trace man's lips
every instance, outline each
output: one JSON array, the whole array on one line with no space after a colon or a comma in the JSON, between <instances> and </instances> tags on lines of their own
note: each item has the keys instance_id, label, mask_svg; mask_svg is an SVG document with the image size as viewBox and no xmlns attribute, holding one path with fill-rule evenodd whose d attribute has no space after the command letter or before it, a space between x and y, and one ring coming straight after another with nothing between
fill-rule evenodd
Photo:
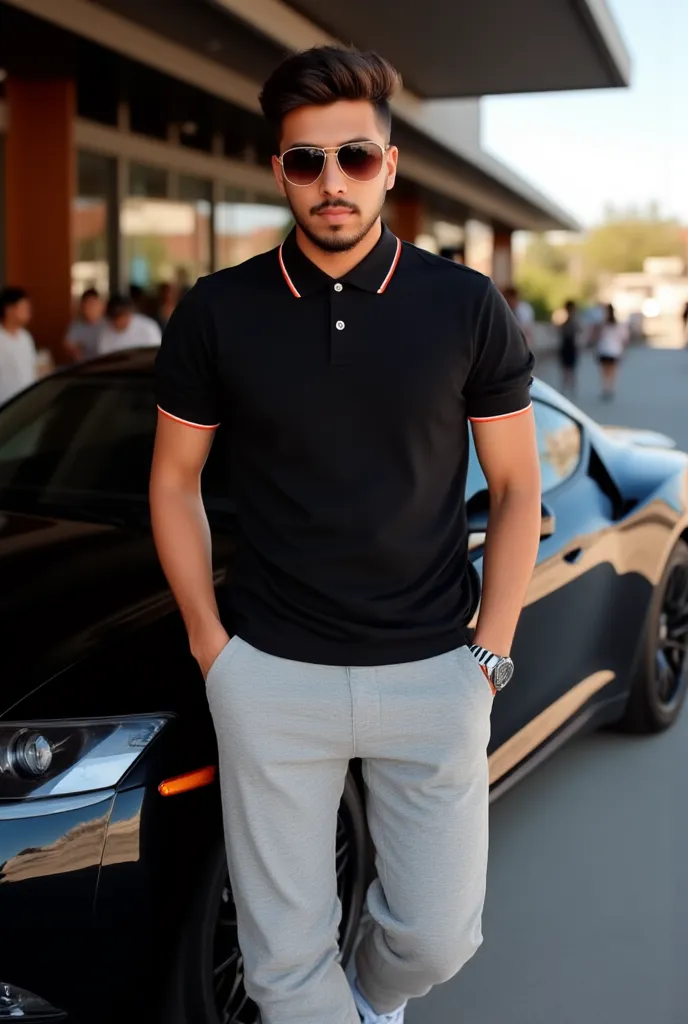
<instances>
[{"instance_id":1,"label":"man's lips","mask_svg":"<svg viewBox=\"0 0 688 1024\"><path fill-rule=\"evenodd\" d=\"M343 207L327 207L318 211L318 215L328 220L335 221L343 220L349 217L353 212L351 209Z\"/></svg>"}]
</instances>

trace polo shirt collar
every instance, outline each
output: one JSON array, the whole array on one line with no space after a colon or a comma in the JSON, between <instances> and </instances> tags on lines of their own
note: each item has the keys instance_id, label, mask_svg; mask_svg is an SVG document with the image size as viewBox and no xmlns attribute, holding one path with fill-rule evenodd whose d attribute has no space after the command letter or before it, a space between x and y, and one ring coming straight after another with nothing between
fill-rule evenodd
<instances>
[{"instance_id":1,"label":"polo shirt collar","mask_svg":"<svg viewBox=\"0 0 688 1024\"><path fill-rule=\"evenodd\" d=\"M396 269L402 250L402 242L383 224L382 234L378 242L371 252L348 273L341 278L342 282L372 293L382 294L387 287ZM286 285L296 298L304 297L332 283L333 279L309 260L300 249L296 240L296 231L294 228L279 248L278 253L280 268Z\"/></svg>"}]
</instances>

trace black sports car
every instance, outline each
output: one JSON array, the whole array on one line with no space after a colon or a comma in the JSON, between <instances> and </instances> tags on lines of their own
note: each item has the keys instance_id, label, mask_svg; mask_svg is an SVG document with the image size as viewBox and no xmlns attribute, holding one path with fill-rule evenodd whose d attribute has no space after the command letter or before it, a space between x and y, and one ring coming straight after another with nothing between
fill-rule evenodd
<instances>
[{"instance_id":1,"label":"black sports car","mask_svg":"<svg viewBox=\"0 0 688 1024\"><path fill-rule=\"evenodd\" d=\"M214 738L201 676L189 652L184 629L157 562L147 519L147 485L155 422L151 351L123 353L67 370L39 383L0 409L0 615L2 674L0 716L0 1018L45 1021L163 1020L169 1024L255 1024L257 1008L245 997L232 898L223 849ZM660 436L605 430L539 381L532 391L543 475L542 542L514 648L515 678L494 703L490 758L493 795L502 792L576 731L606 724L650 733L674 722L688 687L688 458ZM360 765L354 760L341 805L336 866L343 908L340 941L344 961L349 956L375 860L366 828ZM236 538L233 505L220 491L221 430L204 473L202 489L213 531L218 582L231 560ZM479 570L489 502L479 465L473 457L467 486L471 557Z\"/></svg>"}]
</instances>

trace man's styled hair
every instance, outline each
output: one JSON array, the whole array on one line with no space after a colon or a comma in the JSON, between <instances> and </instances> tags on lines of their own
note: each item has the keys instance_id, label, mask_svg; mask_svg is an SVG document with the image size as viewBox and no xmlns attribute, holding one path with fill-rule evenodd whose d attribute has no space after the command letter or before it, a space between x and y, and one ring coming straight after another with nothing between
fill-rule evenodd
<instances>
[{"instance_id":1,"label":"man's styled hair","mask_svg":"<svg viewBox=\"0 0 688 1024\"><path fill-rule=\"evenodd\" d=\"M372 104L387 136L391 128L390 98L401 84L400 75L390 63L374 52L366 52L334 46L321 46L291 55L280 64L265 83L260 95L260 103L266 119L271 123L279 138L283 117L302 106L325 106L340 100L364 100Z\"/></svg>"}]
</instances>

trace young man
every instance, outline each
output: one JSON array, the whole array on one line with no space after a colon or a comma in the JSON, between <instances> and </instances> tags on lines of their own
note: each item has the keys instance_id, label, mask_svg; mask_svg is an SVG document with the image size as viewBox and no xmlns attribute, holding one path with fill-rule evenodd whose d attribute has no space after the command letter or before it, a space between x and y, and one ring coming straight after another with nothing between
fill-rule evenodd
<instances>
[{"instance_id":1,"label":"young man","mask_svg":"<svg viewBox=\"0 0 688 1024\"><path fill-rule=\"evenodd\" d=\"M103 299L95 288L89 288L84 291L80 299L78 315L68 327L65 342L65 346L72 359L76 361L94 358L98 353L98 347L102 330L104 326L104 312L105 304Z\"/></svg>"},{"instance_id":2,"label":"young man","mask_svg":"<svg viewBox=\"0 0 688 1024\"><path fill-rule=\"evenodd\" d=\"M32 314L31 304L28 294L23 288L7 287L0 292L0 405L35 381L37 376L37 361L35 345L32 337L26 328L30 322Z\"/></svg>"},{"instance_id":3,"label":"young man","mask_svg":"<svg viewBox=\"0 0 688 1024\"><path fill-rule=\"evenodd\" d=\"M533 360L505 303L487 277L403 243L381 224L381 208L397 172L397 149L390 144L390 96L398 82L395 71L377 55L322 47L287 59L263 87L262 108L277 132L274 174L297 225L281 248L200 280L172 314L157 361L159 417L150 491L155 542L203 675L218 740L227 850L248 992L260 1008L263 1024L401 1024L405 1002L453 976L479 947L487 861L488 789L487 747L494 690L511 676L509 651L535 559L540 527L539 473L529 392ZM336 817L350 758L361 758L378 873L367 895L372 924L357 948L351 990L338 960L339 913L335 872ZM214 594L209 530L201 498L200 474L220 421L227 433L227 481L238 507L239 546L220 612ZM492 501L481 611L472 649L467 628L478 603L478 579L468 562L464 498L470 417Z\"/></svg>"},{"instance_id":4,"label":"young man","mask_svg":"<svg viewBox=\"0 0 688 1024\"><path fill-rule=\"evenodd\" d=\"M140 347L155 347L160 344L162 335L159 325L151 318L135 312L131 299L117 294L110 298L107 307L107 320L100 333L97 348L98 355L108 354L122 350Z\"/></svg>"}]
</instances>

